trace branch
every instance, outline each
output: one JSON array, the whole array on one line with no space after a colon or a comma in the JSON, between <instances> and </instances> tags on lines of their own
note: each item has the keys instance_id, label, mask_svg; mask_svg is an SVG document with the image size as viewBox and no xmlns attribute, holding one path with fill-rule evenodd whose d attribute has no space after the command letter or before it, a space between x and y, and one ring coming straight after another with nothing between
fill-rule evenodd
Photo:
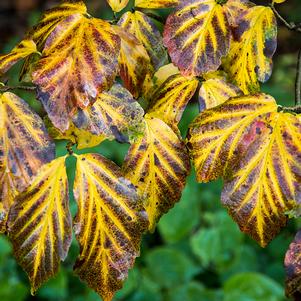
<instances>
[{"instance_id":1,"label":"branch","mask_svg":"<svg viewBox=\"0 0 301 301\"><path fill-rule=\"evenodd\" d=\"M281 22L290 30L294 31L301 32L301 23L297 24L293 22L289 22L283 17L280 14L277 10L274 5L274 3L273 2L270 6L272 9L274 13Z\"/></svg>"},{"instance_id":2,"label":"branch","mask_svg":"<svg viewBox=\"0 0 301 301\"><path fill-rule=\"evenodd\" d=\"M280 105L278 105L278 112L284 112L296 114L300 114L301 112L301 105L298 105L294 107L284 107Z\"/></svg>"},{"instance_id":3,"label":"branch","mask_svg":"<svg viewBox=\"0 0 301 301\"><path fill-rule=\"evenodd\" d=\"M18 86L12 87L14 86L10 86L2 85L4 86L0 86L0 91L1 93L14 90L18 90L31 91L35 91L37 88L34 86Z\"/></svg>"},{"instance_id":4,"label":"branch","mask_svg":"<svg viewBox=\"0 0 301 301\"><path fill-rule=\"evenodd\" d=\"M295 104L300 106L301 104L301 48L298 55L297 70L297 72L295 86Z\"/></svg>"}]
</instances>

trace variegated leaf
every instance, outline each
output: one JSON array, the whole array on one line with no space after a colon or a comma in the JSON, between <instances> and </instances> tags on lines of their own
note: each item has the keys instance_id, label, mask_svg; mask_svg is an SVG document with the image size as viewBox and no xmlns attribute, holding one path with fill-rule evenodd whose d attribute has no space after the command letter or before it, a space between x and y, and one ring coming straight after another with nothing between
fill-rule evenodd
<instances>
[{"instance_id":1,"label":"variegated leaf","mask_svg":"<svg viewBox=\"0 0 301 301\"><path fill-rule=\"evenodd\" d=\"M211 78L202 82L199 93L199 107L201 112L205 110L210 109L222 104L231 98L241 95L240 89L234 85L230 83L223 77L214 77L216 78Z\"/></svg>"},{"instance_id":2,"label":"variegated leaf","mask_svg":"<svg viewBox=\"0 0 301 301\"><path fill-rule=\"evenodd\" d=\"M250 8L242 15L238 22L238 26L234 28L234 37L235 41L231 44L231 49L224 63L224 67L236 85L246 94L257 92L260 89L259 82L266 82L269 78L272 72L272 58L275 52L277 44L277 28L276 19L271 8L262 6L255 6Z\"/></svg>"},{"instance_id":3,"label":"variegated leaf","mask_svg":"<svg viewBox=\"0 0 301 301\"><path fill-rule=\"evenodd\" d=\"M22 41L14 48L12 50L9 54L4 55L0 55L0 75L6 72L14 65L20 60L25 58L34 53L38 53L37 52L36 44L32 41L34 40L26 39Z\"/></svg>"},{"instance_id":4,"label":"variegated leaf","mask_svg":"<svg viewBox=\"0 0 301 301\"><path fill-rule=\"evenodd\" d=\"M9 236L12 242L14 254L18 262L29 276L32 288L32 295L46 281L58 272L60 262L66 258L72 239L72 221L69 209L69 201L68 182L65 165L65 157L61 157L42 167L37 175L32 181L27 190L19 195L11 208L9 215L8 226Z\"/></svg>"},{"instance_id":5,"label":"variegated leaf","mask_svg":"<svg viewBox=\"0 0 301 301\"><path fill-rule=\"evenodd\" d=\"M129 92L119 84L115 84L110 90L110 91L99 94L97 100L92 107L85 110L79 110L77 114L74 116L73 121L76 127L82 130L87 131L94 135L105 137L111 140L116 139L121 142L127 142L143 131L143 118L144 112L142 108Z\"/></svg>"},{"instance_id":6,"label":"variegated leaf","mask_svg":"<svg viewBox=\"0 0 301 301\"><path fill-rule=\"evenodd\" d=\"M37 114L33 113L27 103L17 96L9 92L0 95L0 201L3 205L4 210L7 212L12 204L16 196L28 186L32 177L36 174L40 167L54 159L55 155L55 146L48 135L42 120Z\"/></svg>"},{"instance_id":7,"label":"variegated leaf","mask_svg":"<svg viewBox=\"0 0 301 301\"><path fill-rule=\"evenodd\" d=\"M146 127L144 136L137 140L130 148L124 163L123 168L125 175L132 183L138 187L140 194L146 199L145 206L150 222L149 230L153 230L157 222L161 216L174 206L175 203L180 200L182 190L185 186L187 176L190 170L190 163L188 154L184 144L168 125L165 124L162 120L146 115L145 119Z\"/></svg>"},{"instance_id":8,"label":"variegated leaf","mask_svg":"<svg viewBox=\"0 0 301 301\"><path fill-rule=\"evenodd\" d=\"M151 115L159 118L169 125L171 127L177 126L181 119L184 111L188 103L195 93L199 83L197 79L188 79L180 75L171 76L171 77L157 89L152 97L152 101L147 111Z\"/></svg>"},{"instance_id":9,"label":"variegated leaf","mask_svg":"<svg viewBox=\"0 0 301 301\"><path fill-rule=\"evenodd\" d=\"M226 169L237 161L237 148L244 135L249 132L251 125L256 117L271 112L277 111L277 105L274 99L267 95L259 94L257 95L231 99L222 105L212 109L202 112L190 126L189 131L187 144L197 172L197 180L200 182L206 182L214 180L225 175Z\"/></svg>"},{"instance_id":10,"label":"variegated leaf","mask_svg":"<svg viewBox=\"0 0 301 301\"><path fill-rule=\"evenodd\" d=\"M77 201L79 210L75 220L74 226L77 239L80 245L80 254L75 265L75 272L106 301L111 301L116 291L120 289L127 276L129 269L133 266L135 259L139 254L141 236L148 226L148 219L143 207L142 201L139 197L134 186L127 180L123 177L119 167L112 162L96 154L89 154L85 155L77 156L77 161L76 176L74 190L74 194Z\"/></svg>"},{"instance_id":11,"label":"variegated leaf","mask_svg":"<svg viewBox=\"0 0 301 301\"><path fill-rule=\"evenodd\" d=\"M143 45L134 35L130 34L125 30L119 26L115 26L114 29L121 39L121 47L119 59L120 72L120 76L122 79L126 88L130 91L135 98L138 98L141 94L143 89L144 81L148 73L152 73L152 68L149 56L145 49Z\"/></svg>"},{"instance_id":12,"label":"variegated leaf","mask_svg":"<svg viewBox=\"0 0 301 301\"><path fill-rule=\"evenodd\" d=\"M127 5L129 1L130 0L107 0L108 3L114 12L119 12L124 9Z\"/></svg>"},{"instance_id":13,"label":"variegated leaf","mask_svg":"<svg viewBox=\"0 0 301 301\"><path fill-rule=\"evenodd\" d=\"M221 63L221 58L228 53L230 45L230 32L227 18L222 6L214 0L192 0L188 1L184 1L180 4L175 12L168 17L164 31L164 43L167 48L173 62L181 71L184 76L198 76L208 72L217 70Z\"/></svg>"},{"instance_id":14,"label":"variegated leaf","mask_svg":"<svg viewBox=\"0 0 301 301\"><path fill-rule=\"evenodd\" d=\"M149 17L143 13L138 11L133 12L135 13L129 12L125 13L121 18L118 24L130 33L134 35L144 46L150 57L154 70L156 70L160 67L168 63L168 58L167 54L163 45L163 41L160 33L153 21Z\"/></svg>"},{"instance_id":15,"label":"variegated leaf","mask_svg":"<svg viewBox=\"0 0 301 301\"><path fill-rule=\"evenodd\" d=\"M266 246L278 233L282 227L286 225L287 217L286 212L300 206L301 198L301 123L299 118L289 113L283 113L274 112L260 116L251 123L248 132L244 133L237 149L237 162L232 166L231 171L227 176L222 194L222 204L227 207L231 215L238 224L241 230L247 233L255 239L262 246Z\"/></svg>"},{"instance_id":16,"label":"variegated leaf","mask_svg":"<svg viewBox=\"0 0 301 301\"><path fill-rule=\"evenodd\" d=\"M135 0L135 7L137 7L149 9L153 9L166 8L178 6L181 0Z\"/></svg>"},{"instance_id":17,"label":"variegated leaf","mask_svg":"<svg viewBox=\"0 0 301 301\"><path fill-rule=\"evenodd\" d=\"M38 97L43 104L46 111L53 124L63 132L69 128L69 117L75 114L78 108L86 108L95 102L99 93L112 85L118 70L118 59L120 48L120 39L114 32L110 24L99 19L85 17L80 14L75 14L60 22L49 36L45 45L42 58L37 64L35 70L32 75L33 81L38 87Z\"/></svg>"},{"instance_id":18,"label":"variegated leaf","mask_svg":"<svg viewBox=\"0 0 301 301\"><path fill-rule=\"evenodd\" d=\"M301 293L301 230L298 231L294 239L291 243L286 253L284 262L286 273L286 295L293 300L298 301L299 297Z\"/></svg>"}]
</instances>

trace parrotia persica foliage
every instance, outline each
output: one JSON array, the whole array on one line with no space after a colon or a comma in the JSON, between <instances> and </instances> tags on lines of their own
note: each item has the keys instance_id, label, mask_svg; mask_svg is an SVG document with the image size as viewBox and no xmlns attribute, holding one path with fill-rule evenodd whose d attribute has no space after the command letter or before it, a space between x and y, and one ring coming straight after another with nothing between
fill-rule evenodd
<instances>
[{"instance_id":1,"label":"parrotia persica foliage","mask_svg":"<svg viewBox=\"0 0 301 301\"><path fill-rule=\"evenodd\" d=\"M107 0L117 18L113 20L101 20L90 15L83 1L65 1L60 5L45 12L38 23L10 53L0 56L0 73L2 77L18 60L25 59L19 78L30 82L45 111L43 120L25 101L9 91L5 85L0 86L0 230L11 239L16 260L28 274L33 293L46 281L57 273L61 261L66 258L72 237L72 225L80 247L80 253L74 267L74 272L105 300L110 301L123 284L140 251L140 244L143 233L154 230L159 219L179 201L193 162L199 183L223 178L224 184L221 201L242 231L248 234L262 246L266 246L286 224L290 215L298 216L301 199L301 116L279 106L273 97L260 92L260 84L268 80L272 72L272 58L276 49L277 33L276 18L270 6L258 6L246 0L136 0L132 9L127 0ZM99 154L75 155L70 149L70 143L81 149L95 146L107 139L131 144L123 165L119 166ZM287 296L294 296L301 288L301 237L299 232L286 255L285 263L287 271ZM200 113L189 127L187 138L183 140L177 127L188 103L192 98L199 100ZM69 154L77 159L73 194L78 205L78 211L73 221L69 207L69 185L65 162ZM169 8L170 13L165 22L162 36L149 10ZM54 140L69 140L67 156L56 158Z\"/></svg>"}]
</instances>

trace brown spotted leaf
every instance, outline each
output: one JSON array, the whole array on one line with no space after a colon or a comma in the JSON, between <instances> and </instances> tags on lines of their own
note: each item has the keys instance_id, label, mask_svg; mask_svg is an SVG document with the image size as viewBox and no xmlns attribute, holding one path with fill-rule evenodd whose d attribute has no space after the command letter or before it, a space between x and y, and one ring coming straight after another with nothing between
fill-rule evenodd
<instances>
[{"instance_id":1,"label":"brown spotted leaf","mask_svg":"<svg viewBox=\"0 0 301 301\"><path fill-rule=\"evenodd\" d=\"M286 253L284 262L286 273L286 296L296 301L301 300L297 297L301 295L301 230L299 230L296 235L294 239L290 245Z\"/></svg>"},{"instance_id":2,"label":"brown spotted leaf","mask_svg":"<svg viewBox=\"0 0 301 301\"><path fill-rule=\"evenodd\" d=\"M262 94L231 99L220 106L203 112L197 117L189 127L188 142L188 146L190 150L190 154L195 166L197 174L197 178L199 182L206 182L214 180L224 175L226 170L236 159L237 147L245 133L248 133L250 126L257 116L271 112L277 111L277 106L275 100L270 96Z\"/></svg>"},{"instance_id":3,"label":"brown spotted leaf","mask_svg":"<svg viewBox=\"0 0 301 301\"><path fill-rule=\"evenodd\" d=\"M36 177L35 176L27 190L19 195L11 208L9 215L8 226L9 236L12 242L14 254L18 262L29 276L32 288L32 295L45 282L52 277L58 272L60 262L66 258L72 239L72 221L69 209L69 201L68 182L65 165L65 157L61 157L42 167Z\"/></svg>"},{"instance_id":4,"label":"brown spotted leaf","mask_svg":"<svg viewBox=\"0 0 301 301\"><path fill-rule=\"evenodd\" d=\"M36 174L40 167L54 159L55 155L55 146L48 135L42 120L36 113L32 112L27 103L17 96L9 92L0 95L0 202L2 203L4 210L8 211L13 202L15 197L28 186L32 177Z\"/></svg>"},{"instance_id":5,"label":"brown spotted leaf","mask_svg":"<svg viewBox=\"0 0 301 301\"><path fill-rule=\"evenodd\" d=\"M122 175L120 168L112 162L97 154L88 154L77 156L77 162L76 175L74 189L74 194L78 204L78 212L76 217L74 226L77 239L80 245L80 254L75 265L75 271L83 281L84 281L101 296L106 301L111 301L116 291L122 287L123 281L127 278L128 270L133 266L135 259L139 254L140 243L143 232L147 229L148 223L147 215L143 207L142 201L139 197L134 186L127 180Z\"/></svg>"},{"instance_id":6,"label":"brown spotted leaf","mask_svg":"<svg viewBox=\"0 0 301 301\"><path fill-rule=\"evenodd\" d=\"M119 12L124 9L127 5L129 1L130 0L107 0L108 3L114 12Z\"/></svg>"},{"instance_id":7,"label":"brown spotted leaf","mask_svg":"<svg viewBox=\"0 0 301 301\"><path fill-rule=\"evenodd\" d=\"M142 108L129 92L119 84L115 84L108 92L104 92L98 95L97 100L92 107L85 110L79 110L77 114L74 116L73 121L74 125L81 130L89 132L93 135L106 137L106 138L111 140L116 139L121 142L127 142L135 138L143 129L143 118L144 112Z\"/></svg>"},{"instance_id":8,"label":"brown spotted leaf","mask_svg":"<svg viewBox=\"0 0 301 301\"><path fill-rule=\"evenodd\" d=\"M272 58L275 52L277 45L277 25L275 16L271 8L262 6L255 6L248 9L245 13L241 15L237 26L234 30L234 40L231 44L231 49L224 63L224 68L236 85L246 94L257 92L260 90L259 82L266 82L269 78L272 72Z\"/></svg>"},{"instance_id":9,"label":"brown spotted leaf","mask_svg":"<svg viewBox=\"0 0 301 301\"><path fill-rule=\"evenodd\" d=\"M159 31L154 23L148 16L143 13L139 11L135 11L134 13L130 12L126 12L121 18L118 24L127 31L135 36L144 46L151 60L154 71L160 67L168 63L168 57L165 49L163 43L162 37Z\"/></svg>"},{"instance_id":10,"label":"brown spotted leaf","mask_svg":"<svg viewBox=\"0 0 301 301\"><path fill-rule=\"evenodd\" d=\"M201 112L205 110L210 109L222 104L229 99L241 95L240 89L234 85L230 83L223 77L213 77L215 78L210 78L202 82L199 92L199 107Z\"/></svg>"},{"instance_id":11,"label":"brown spotted leaf","mask_svg":"<svg viewBox=\"0 0 301 301\"><path fill-rule=\"evenodd\" d=\"M214 0L191 0L189 1L183 1L178 7L176 11L169 16L166 22L164 32L164 43L167 48L173 62L181 71L184 76L198 76L208 72L217 70L221 63L221 58L228 53L230 45L230 32L227 18L222 6Z\"/></svg>"},{"instance_id":12,"label":"brown spotted leaf","mask_svg":"<svg viewBox=\"0 0 301 301\"><path fill-rule=\"evenodd\" d=\"M301 204L301 123L299 118L289 113L284 113L272 112L260 116L252 121L248 129L248 132L244 133L237 149L237 159L236 164L232 165L231 170L226 177L222 195L222 202L242 230L250 235L262 246L266 246L279 232L282 227L286 225L287 217L286 212L295 208Z\"/></svg>"},{"instance_id":13,"label":"brown spotted leaf","mask_svg":"<svg viewBox=\"0 0 301 301\"><path fill-rule=\"evenodd\" d=\"M153 230L157 222L161 216L174 206L176 202L180 200L182 191L185 186L187 176L190 170L190 161L184 144L168 125L159 119L146 115L145 120L146 126L145 135L131 145L123 166L124 173L131 182L138 187L140 194L146 199L145 206L149 217L150 223L149 229Z\"/></svg>"},{"instance_id":14,"label":"brown spotted leaf","mask_svg":"<svg viewBox=\"0 0 301 301\"><path fill-rule=\"evenodd\" d=\"M37 53L37 50L36 45L33 40L27 39L22 41L14 48L12 50L9 54L4 55L0 55L0 75L6 72L14 65L20 60L25 58L34 53Z\"/></svg>"},{"instance_id":15,"label":"brown spotted leaf","mask_svg":"<svg viewBox=\"0 0 301 301\"><path fill-rule=\"evenodd\" d=\"M84 109L95 102L98 94L112 85L118 70L118 59L120 48L120 39L114 32L110 24L99 19L85 17L80 14L75 14L60 22L49 36L46 42L43 52L43 57L38 62L32 75L33 81L38 87L38 96L54 126L64 132L69 128L69 116L75 114L78 108Z\"/></svg>"},{"instance_id":16,"label":"brown spotted leaf","mask_svg":"<svg viewBox=\"0 0 301 301\"><path fill-rule=\"evenodd\" d=\"M120 76L123 81L125 86L132 94L136 99L140 96L142 92L145 78L148 73L152 73L152 68L151 64L150 59L146 50L141 42L134 35L130 34L125 30L119 26L115 26L114 29L121 39L121 47L119 59L120 72Z\"/></svg>"},{"instance_id":17,"label":"brown spotted leaf","mask_svg":"<svg viewBox=\"0 0 301 301\"><path fill-rule=\"evenodd\" d=\"M135 0L135 7L150 9L156 9L173 7L177 6L180 2L182 0Z\"/></svg>"},{"instance_id":18,"label":"brown spotted leaf","mask_svg":"<svg viewBox=\"0 0 301 301\"><path fill-rule=\"evenodd\" d=\"M177 126L181 119L183 113L188 103L195 93L199 83L197 79L188 79L179 74L172 76L159 87L152 96L152 100L150 106L147 111L150 115L158 117L166 123L171 127Z\"/></svg>"}]
</instances>

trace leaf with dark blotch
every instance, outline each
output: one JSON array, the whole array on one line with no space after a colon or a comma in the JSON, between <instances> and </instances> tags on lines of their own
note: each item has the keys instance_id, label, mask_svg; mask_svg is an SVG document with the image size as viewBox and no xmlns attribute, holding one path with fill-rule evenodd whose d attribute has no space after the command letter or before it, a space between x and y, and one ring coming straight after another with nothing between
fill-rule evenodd
<instances>
[{"instance_id":1,"label":"leaf with dark blotch","mask_svg":"<svg viewBox=\"0 0 301 301\"><path fill-rule=\"evenodd\" d=\"M85 17L80 14L75 14L60 22L49 36L46 42L43 52L43 57L38 62L32 75L33 81L38 87L38 96L54 126L64 132L69 128L69 116L75 114L78 108L84 109L95 102L99 93L106 89L110 88L114 80L118 70L118 58L120 50L120 39L114 32L110 24L99 19Z\"/></svg>"},{"instance_id":2,"label":"leaf with dark blotch","mask_svg":"<svg viewBox=\"0 0 301 301\"><path fill-rule=\"evenodd\" d=\"M222 202L239 226L242 231L247 233L255 239L261 246L265 246L279 233L280 229L286 225L287 217L286 212L295 208L301 203L301 123L299 118L289 113L281 113L274 112L264 114L253 120L248 129L244 134L237 149L237 157L236 164L232 165L230 173L226 176L224 188L222 194Z\"/></svg>"},{"instance_id":3,"label":"leaf with dark blotch","mask_svg":"<svg viewBox=\"0 0 301 301\"><path fill-rule=\"evenodd\" d=\"M137 99L141 94L143 89L144 81L148 73L152 74L152 68L151 64L150 59L146 50L141 42L133 35L129 33L125 30L119 26L115 26L114 29L121 39L121 47L119 59L120 72L120 76L125 86L131 93Z\"/></svg>"},{"instance_id":4,"label":"leaf with dark blotch","mask_svg":"<svg viewBox=\"0 0 301 301\"><path fill-rule=\"evenodd\" d=\"M230 99L238 96L242 94L239 88L227 81L225 77L216 77L207 79L201 83L199 94L199 108L201 112L205 110L210 109L222 104L226 101Z\"/></svg>"},{"instance_id":5,"label":"leaf with dark blotch","mask_svg":"<svg viewBox=\"0 0 301 301\"><path fill-rule=\"evenodd\" d=\"M284 262L286 273L286 296L296 301L300 300L301 292L301 230L299 230L296 235L294 239L290 245L286 253Z\"/></svg>"},{"instance_id":6,"label":"leaf with dark blotch","mask_svg":"<svg viewBox=\"0 0 301 301\"><path fill-rule=\"evenodd\" d=\"M124 9L127 5L129 1L130 0L107 0L108 3L114 12L119 12Z\"/></svg>"},{"instance_id":7,"label":"leaf with dark blotch","mask_svg":"<svg viewBox=\"0 0 301 301\"><path fill-rule=\"evenodd\" d=\"M150 9L157 9L164 8L175 7L180 4L180 0L135 0L135 7Z\"/></svg>"},{"instance_id":8,"label":"leaf with dark blotch","mask_svg":"<svg viewBox=\"0 0 301 301\"><path fill-rule=\"evenodd\" d=\"M36 113L32 112L27 103L17 96L9 92L0 95L0 201L3 205L3 210L8 211L13 202L15 197L28 186L32 177L37 173L41 166L53 160L55 156L55 146L48 135L42 120Z\"/></svg>"},{"instance_id":9,"label":"leaf with dark blotch","mask_svg":"<svg viewBox=\"0 0 301 301\"><path fill-rule=\"evenodd\" d=\"M166 22L164 32L164 43L167 48L173 62L181 71L184 76L198 76L208 72L217 70L221 63L221 58L228 53L230 45L230 31L227 18L222 6L214 0L191 0L182 2L178 7L176 11L169 16Z\"/></svg>"},{"instance_id":10,"label":"leaf with dark blotch","mask_svg":"<svg viewBox=\"0 0 301 301\"><path fill-rule=\"evenodd\" d=\"M237 98L229 100L222 105L212 109L206 110L200 114L190 126L187 140L187 144L190 151L190 155L194 163L197 174L197 180L200 182L206 182L214 180L225 175L226 168L236 162L237 151L237 147L245 133L248 133L250 126L256 117L265 113L277 111L277 106L275 100L270 96L262 94Z\"/></svg>"},{"instance_id":11,"label":"leaf with dark blotch","mask_svg":"<svg viewBox=\"0 0 301 301\"><path fill-rule=\"evenodd\" d=\"M277 45L277 25L275 16L271 8L262 6L255 6L248 9L246 13L242 14L238 22L238 26L234 28L234 39L229 53L224 62L224 68L236 85L246 94L257 92L260 90L259 82L266 82L269 78L272 72L272 58L275 52Z\"/></svg>"},{"instance_id":12,"label":"leaf with dark blotch","mask_svg":"<svg viewBox=\"0 0 301 301\"><path fill-rule=\"evenodd\" d=\"M145 119L146 127L144 136L138 139L130 148L123 166L124 173L131 182L138 187L139 192L146 200L145 205L150 221L150 225L149 230L153 230L157 222L161 216L174 206L176 202L180 200L182 191L185 186L187 176L190 170L190 160L185 145L167 124L165 124L162 120L146 115Z\"/></svg>"},{"instance_id":13,"label":"leaf with dark blotch","mask_svg":"<svg viewBox=\"0 0 301 301\"><path fill-rule=\"evenodd\" d=\"M130 12L126 12L121 18L118 24L127 31L135 36L144 46L151 60L153 68L155 71L164 65L168 63L168 57L165 49L163 43L162 37L159 31L154 23L148 16L141 12L135 11L134 13Z\"/></svg>"},{"instance_id":14,"label":"leaf with dark blotch","mask_svg":"<svg viewBox=\"0 0 301 301\"><path fill-rule=\"evenodd\" d=\"M32 288L32 295L41 285L58 272L60 262L66 258L72 239L72 221L69 209L69 199L68 182L65 165L65 157L61 157L45 165L40 169L38 174L33 179L27 190L19 195L12 206L9 214L8 227L9 236L12 242L14 254L18 262L29 276Z\"/></svg>"},{"instance_id":15,"label":"leaf with dark blotch","mask_svg":"<svg viewBox=\"0 0 301 301\"><path fill-rule=\"evenodd\" d=\"M135 259L139 254L141 236L148 226L148 222L147 215L143 207L143 202L138 195L135 187L127 180L122 175L120 168L112 162L97 154L88 154L77 156L77 162L76 175L74 189L74 194L78 204L78 212L76 217L74 226L77 239L80 245L80 254L77 260L74 268L79 277L84 281L101 296L106 301L111 301L116 291L120 289L128 274L128 270L133 266Z\"/></svg>"},{"instance_id":16,"label":"leaf with dark blotch","mask_svg":"<svg viewBox=\"0 0 301 301\"><path fill-rule=\"evenodd\" d=\"M22 41L17 45L17 46L13 48L9 54L4 55L0 55L0 75L6 72L14 65L20 60L25 58L29 56L34 53L37 53L37 50L36 45L33 40L27 39Z\"/></svg>"},{"instance_id":17,"label":"leaf with dark blotch","mask_svg":"<svg viewBox=\"0 0 301 301\"><path fill-rule=\"evenodd\" d=\"M184 111L188 103L195 93L199 83L197 79L188 79L178 74L170 77L156 90L152 96L152 100L149 107L147 111L150 115L158 117L166 123L171 127L177 126L181 119Z\"/></svg>"},{"instance_id":18,"label":"leaf with dark blotch","mask_svg":"<svg viewBox=\"0 0 301 301\"><path fill-rule=\"evenodd\" d=\"M128 91L119 84L115 84L108 92L104 92L98 95L97 100L92 107L85 110L81 110L74 116L73 121L76 127L89 132L94 135L106 137L106 138L111 140L116 139L121 142L127 142L143 131L143 117L144 113L143 109L137 101L132 96Z\"/></svg>"}]
</instances>

